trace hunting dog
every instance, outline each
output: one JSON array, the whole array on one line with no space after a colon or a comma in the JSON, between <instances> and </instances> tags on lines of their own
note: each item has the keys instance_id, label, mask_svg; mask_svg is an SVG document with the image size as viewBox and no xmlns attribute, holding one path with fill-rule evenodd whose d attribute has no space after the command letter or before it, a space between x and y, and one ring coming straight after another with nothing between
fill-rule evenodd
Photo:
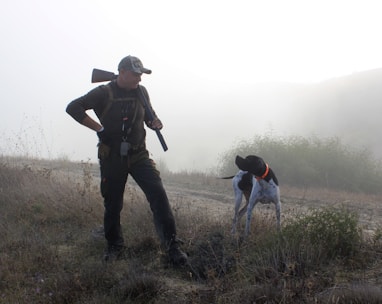
<instances>
[{"instance_id":1,"label":"hunting dog","mask_svg":"<svg viewBox=\"0 0 382 304\"><path fill-rule=\"evenodd\" d=\"M235 176L231 177L234 190L235 200L235 209L231 233L236 234L237 225L244 214L247 213L245 232L246 237L249 234L251 221L252 211L258 202L266 204L275 203L276 213L277 228L279 231L281 227L280 220L281 206L279 186L277 178L274 172L262 158L254 155L250 155L243 158L237 155L235 161L235 163L240 170L238 172ZM241 209L240 208L243 196L244 195L246 202L245 206Z\"/></svg>"}]
</instances>

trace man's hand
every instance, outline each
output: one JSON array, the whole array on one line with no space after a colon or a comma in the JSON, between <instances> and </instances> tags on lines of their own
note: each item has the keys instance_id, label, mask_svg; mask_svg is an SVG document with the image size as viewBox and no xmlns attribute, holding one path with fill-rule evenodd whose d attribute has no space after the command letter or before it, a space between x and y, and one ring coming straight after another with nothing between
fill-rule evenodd
<instances>
[{"instance_id":1,"label":"man's hand","mask_svg":"<svg viewBox=\"0 0 382 304\"><path fill-rule=\"evenodd\" d=\"M161 130L163 127L163 125L161 121L157 118L155 118L151 123L151 127L152 129Z\"/></svg>"},{"instance_id":2,"label":"man's hand","mask_svg":"<svg viewBox=\"0 0 382 304\"><path fill-rule=\"evenodd\" d=\"M105 135L105 131L103 127L100 132L99 130L97 133L97 137L98 136L100 142L105 143L103 144L108 144L108 139L106 133Z\"/></svg>"}]
</instances>

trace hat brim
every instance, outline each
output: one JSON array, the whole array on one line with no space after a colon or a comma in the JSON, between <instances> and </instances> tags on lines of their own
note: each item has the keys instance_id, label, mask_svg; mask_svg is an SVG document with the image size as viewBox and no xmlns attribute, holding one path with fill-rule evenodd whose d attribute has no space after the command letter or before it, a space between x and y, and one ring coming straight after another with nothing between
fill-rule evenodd
<instances>
[{"instance_id":1,"label":"hat brim","mask_svg":"<svg viewBox=\"0 0 382 304\"><path fill-rule=\"evenodd\" d=\"M152 73L152 71L143 67L139 68L132 69L133 72L143 74L141 73L150 74Z\"/></svg>"},{"instance_id":2,"label":"hat brim","mask_svg":"<svg viewBox=\"0 0 382 304\"><path fill-rule=\"evenodd\" d=\"M153 72L149 69L143 68L141 68L142 72L146 74L150 74Z\"/></svg>"}]
</instances>

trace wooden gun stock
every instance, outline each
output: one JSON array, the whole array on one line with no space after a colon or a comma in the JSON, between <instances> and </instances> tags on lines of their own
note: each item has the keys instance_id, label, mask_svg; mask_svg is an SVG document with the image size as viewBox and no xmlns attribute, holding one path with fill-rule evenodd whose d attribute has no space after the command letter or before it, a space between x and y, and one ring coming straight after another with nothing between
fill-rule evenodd
<instances>
[{"instance_id":1,"label":"wooden gun stock","mask_svg":"<svg viewBox=\"0 0 382 304\"><path fill-rule=\"evenodd\" d=\"M117 74L116 76L114 73L98 69L93 69L92 74L91 82L94 83L99 82L110 81L117 78Z\"/></svg>"},{"instance_id":2,"label":"wooden gun stock","mask_svg":"<svg viewBox=\"0 0 382 304\"><path fill-rule=\"evenodd\" d=\"M91 82L94 83L99 82L110 81L117 78L117 75L112 72L102 70L94 68L92 72ZM144 103L145 109L147 112L151 121L155 118L152 112L148 102L142 91L141 87L139 85L138 87L138 92L140 97ZM161 144L164 151L165 151L169 150L163 136L160 131L156 129L155 131Z\"/></svg>"}]
</instances>

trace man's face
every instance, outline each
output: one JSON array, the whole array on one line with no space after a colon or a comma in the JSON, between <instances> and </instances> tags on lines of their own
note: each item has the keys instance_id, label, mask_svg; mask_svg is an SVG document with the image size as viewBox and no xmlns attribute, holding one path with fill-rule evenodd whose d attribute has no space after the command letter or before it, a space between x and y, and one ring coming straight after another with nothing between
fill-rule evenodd
<instances>
[{"instance_id":1,"label":"man's face","mask_svg":"<svg viewBox=\"0 0 382 304\"><path fill-rule=\"evenodd\" d=\"M139 83L141 80L141 75L143 74L133 72L128 70L123 70L123 69L119 71L118 81L118 85L122 88L126 89L127 90L135 89L138 87Z\"/></svg>"}]
</instances>

